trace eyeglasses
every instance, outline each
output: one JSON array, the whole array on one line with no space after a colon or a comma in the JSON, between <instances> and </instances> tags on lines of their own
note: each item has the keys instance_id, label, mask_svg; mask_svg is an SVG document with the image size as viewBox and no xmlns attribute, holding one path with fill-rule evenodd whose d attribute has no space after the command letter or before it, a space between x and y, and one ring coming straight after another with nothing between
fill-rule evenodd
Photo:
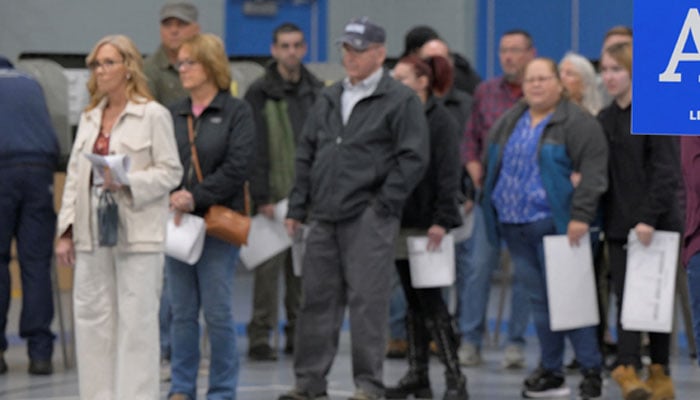
<instances>
[{"instance_id":1,"label":"eyeglasses","mask_svg":"<svg viewBox=\"0 0 700 400\"><path fill-rule=\"evenodd\" d=\"M184 59L186 60L182 60L175 63L175 68L179 70L179 69L183 68L188 69L200 62L189 59Z\"/></svg>"},{"instance_id":2,"label":"eyeglasses","mask_svg":"<svg viewBox=\"0 0 700 400\"><path fill-rule=\"evenodd\" d=\"M521 54L529 50L529 48L511 47L502 47L500 48L499 49L499 53L502 54L506 54L510 53L515 54Z\"/></svg>"},{"instance_id":3,"label":"eyeglasses","mask_svg":"<svg viewBox=\"0 0 700 400\"><path fill-rule=\"evenodd\" d=\"M526 84L543 83L552 79L556 79L554 75L549 75L551 76L540 76L525 78L523 81L524 84Z\"/></svg>"},{"instance_id":4,"label":"eyeglasses","mask_svg":"<svg viewBox=\"0 0 700 400\"><path fill-rule=\"evenodd\" d=\"M94 71L101 67L105 70L108 71L112 69L117 65L121 64L125 64L124 63L123 61L117 61L109 59L107 59L101 62L95 60L87 64L87 67L92 71Z\"/></svg>"}]
</instances>

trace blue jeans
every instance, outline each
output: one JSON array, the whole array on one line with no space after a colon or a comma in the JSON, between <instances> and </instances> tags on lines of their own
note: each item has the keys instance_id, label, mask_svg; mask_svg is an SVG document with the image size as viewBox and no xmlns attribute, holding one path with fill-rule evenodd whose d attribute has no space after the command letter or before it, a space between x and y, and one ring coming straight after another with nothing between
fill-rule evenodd
<instances>
[{"instance_id":1,"label":"blue jeans","mask_svg":"<svg viewBox=\"0 0 700 400\"><path fill-rule=\"evenodd\" d=\"M694 254L689 261L687 267L688 288L689 288L691 307L693 322L693 329L696 343L700 343L700 252ZM700 357L697 358L699 365L700 363Z\"/></svg>"},{"instance_id":2,"label":"blue jeans","mask_svg":"<svg viewBox=\"0 0 700 400\"><path fill-rule=\"evenodd\" d=\"M472 236L468 239L456 244L456 268L457 272L456 287L458 295L458 302L456 315L463 342L468 342L480 349L485 329L487 311L492 274L498 266L499 260L499 247L492 244L487 238L486 229L482 208L476 204L474 208L474 226ZM525 345L524 336L530 316L530 311L525 290L515 269L511 289L511 309L508 325L508 339L509 344Z\"/></svg>"},{"instance_id":3,"label":"blue jeans","mask_svg":"<svg viewBox=\"0 0 700 400\"><path fill-rule=\"evenodd\" d=\"M236 344L236 334L232 308L234 271L239 251L237 247L207 235L201 258L194 267L166 256L166 266L173 317L172 323L171 352L172 383L170 394L177 393L185 394L192 400L196 399L196 387L200 358L200 340L199 311L201 306L209 335L211 347L211 354L207 400L228 400L235 399L239 370L239 362Z\"/></svg>"},{"instance_id":4,"label":"blue jeans","mask_svg":"<svg viewBox=\"0 0 700 400\"><path fill-rule=\"evenodd\" d=\"M391 280L391 293L389 317L389 327L390 339L397 339L406 340L406 328L405 321L407 305L405 296L399 277L398 273L394 270Z\"/></svg>"},{"instance_id":5,"label":"blue jeans","mask_svg":"<svg viewBox=\"0 0 700 400\"><path fill-rule=\"evenodd\" d=\"M553 219L549 218L543 220L522 224L502 224L501 232L511 255L516 270L521 278L528 296L541 349L541 366L546 370L561 374L565 347L564 340L568 336L574 348L576 358L583 369L600 371L602 359L599 349L595 326L562 331L554 331L550 330L543 242L544 235L557 234Z\"/></svg>"},{"instance_id":6,"label":"blue jeans","mask_svg":"<svg viewBox=\"0 0 700 400\"><path fill-rule=\"evenodd\" d=\"M29 358L33 360L52 360L54 336L50 329L54 314L51 279L51 261L54 241L56 216L54 210L52 191L53 181L53 169L48 166L18 165L0 168L0 352L6 351L8 345L5 334L7 315L10 306L11 282L9 268L11 241L15 236L22 284L22 307L19 326L19 335L27 341Z\"/></svg>"}]
</instances>

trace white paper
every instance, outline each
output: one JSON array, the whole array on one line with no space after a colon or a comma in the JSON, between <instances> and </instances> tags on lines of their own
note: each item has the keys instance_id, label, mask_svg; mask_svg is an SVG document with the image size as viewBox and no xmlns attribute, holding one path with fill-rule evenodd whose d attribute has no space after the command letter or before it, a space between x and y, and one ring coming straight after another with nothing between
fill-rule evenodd
<instances>
[{"instance_id":1,"label":"white paper","mask_svg":"<svg viewBox=\"0 0 700 400\"><path fill-rule=\"evenodd\" d=\"M438 249L431 251L427 251L428 240L428 236L409 236L407 240L411 278L411 283L414 288L420 288L443 287L451 286L455 280L455 258L454 239L451 234L447 234L443 238Z\"/></svg>"},{"instance_id":2,"label":"white paper","mask_svg":"<svg viewBox=\"0 0 700 400\"><path fill-rule=\"evenodd\" d=\"M462 225L458 227L451 230L450 233L453 236L455 243L458 243L468 239L472 236L474 224L474 210L466 214L463 205L460 205L459 208L460 214L462 218Z\"/></svg>"},{"instance_id":3,"label":"white paper","mask_svg":"<svg viewBox=\"0 0 700 400\"><path fill-rule=\"evenodd\" d=\"M255 215L251 220L251 227L248 239L248 244L240 249L240 256L241 260L247 268L252 270L266 261L285 250L289 248L292 244L292 240L287 233L284 223L287 210L287 198L275 204L274 216L272 219L260 214Z\"/></svg>"},{"instance_id":4,"label":"white paper","mask_svg":"<svg viewBox=\"0 0 700 400\"><path fill-rule=\"evenodd\" d=\"M109 168L112 174L112 177L116 183L123 185L129 185L129 182L127 174L130 168L130 159L128 155L121 154L117 155L110 155L104 156L91 153L83 153L86 158L92 163L93 169L93 183L98 185L104 183L104 172L105 168Z\"/></svg>"},{"instance_id":5,"label":"white paper","mask_svg":"<svg viewBox=\"0 0 700 400\"><path fill-rule=\"evenodd\" d=\"M183 214L180 225L176 226L174 222L174 213L170 213L167 223L166 230L166 242L165 253L169 256L190 265L194 265L200 259L206 234L205 220L201 217L187 213Z\"/></svg>"},{"instance_id":6,"label":"white paper","mask_svg":"<svg viewBox=\"0 0 700 400\"><path fill-rule=\"evenodd\" d=\"M650 246L644 246L639 242L635 233L632 229L628 237L627 250L627 261L621 320L624 329L633 331L662 332L670 333L672 329L674 296L678 257L680 236L678 232L655 231Z\"/></svg>"},{"instance_id":7,"label":"white paper","mask_svg":"<svg viewBox=\"0 0 700 400\"><path fill-rule=\"evenodd\" d=\"M581 239L578 246L572 248L566 235L549 235L544 237L544 247L547 291L551 330L559 331L591 326L599 324L599 315L595 276L590 239L590 235L586 234Z\"/></svg>"}]
</instances>

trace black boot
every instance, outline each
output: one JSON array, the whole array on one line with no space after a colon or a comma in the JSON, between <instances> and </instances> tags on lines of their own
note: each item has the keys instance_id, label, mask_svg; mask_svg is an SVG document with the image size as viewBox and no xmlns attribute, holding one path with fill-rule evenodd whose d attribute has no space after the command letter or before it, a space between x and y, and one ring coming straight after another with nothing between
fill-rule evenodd
<instances>
[{"instance_id":1,"label":"black boot","mask_svg":"<svg viewBox=\"0 0 700 400\"><path fill-rule=\"evenodd\" d=\"M409 366L409 370L399 381L396 387L386 387L384 396L388 399L404 399L411 395L418 399L432 399L433 397L428 375L428 346L429 340L428 333L424 325L415 319L417 318L409 311L405 318L408 344L407 355Z\"/></svg>"},{"instance_id":2,"label":"black boot","mask_svg":"<svg viewBox=\"0 0 700 400\"><path fill-rule=\"evenodd\" d=\"M442 400L468 400L469 396L466 387L466 378L461 372L457 352L459 344L456 338L456 328L454 327L452 318L446 309L431 318L426 320L426 324L434 341L436 342L441 360L445 366L446 389Z\"/></svg>"}]
</instances>

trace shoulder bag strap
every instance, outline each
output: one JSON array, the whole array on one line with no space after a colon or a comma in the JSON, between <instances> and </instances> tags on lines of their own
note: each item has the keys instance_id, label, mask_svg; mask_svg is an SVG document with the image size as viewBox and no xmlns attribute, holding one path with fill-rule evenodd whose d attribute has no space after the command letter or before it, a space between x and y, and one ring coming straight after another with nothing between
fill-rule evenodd
<instances>
[{"instance_id":1,"label":"shoulder bag strap","mask_svg":"<svg viewBox=\"0 0 700 400\"><path fill-rule=\"evenodd\" d=\"M199 162L198 155L194 139L193 119L191 115L188 115L187 120L188 134L191 150L191 162L194 168L199 182L203 181L203 176L201 170Z\"/></svg>"},{"instance_id":2,"label":"shoulder bag strap","mask_svg":"<svg viewBox=\"0 0 700 400\"><path fill-rule=\"evenodd\" d=\"M193 119L191 115L188 115L187 122L188 130L188 134L191 150L191 161L196 173L199 182L203 181L203 176L201 170L199 162L197 150L194 142L194 138ZM246 215L250 215L250 203L249 186L249 182L245 180L244 185L244 206Z\"/></svg>"}]
</instances>

